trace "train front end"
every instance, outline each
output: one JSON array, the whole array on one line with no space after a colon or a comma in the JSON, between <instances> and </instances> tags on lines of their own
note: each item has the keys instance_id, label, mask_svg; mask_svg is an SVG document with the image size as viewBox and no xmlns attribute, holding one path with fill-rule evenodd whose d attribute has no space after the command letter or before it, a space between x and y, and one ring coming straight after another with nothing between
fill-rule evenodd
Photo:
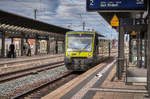
<instances>
[{"instance_id":1,"label":"train front end","mask_svg":"<svg viewBox=\"0 0 150 99\"><path fill-rule=\"evenodd\" d=\"M90 68L94 58L93 57L94 39L95 41L95 33L81 32L72 32L70 33L66 33L66 41L65 45L66 43L65 54L65 65L67 68L67 69L75 71L85 71L89 69Z\"/></svg>"}]
</instances>

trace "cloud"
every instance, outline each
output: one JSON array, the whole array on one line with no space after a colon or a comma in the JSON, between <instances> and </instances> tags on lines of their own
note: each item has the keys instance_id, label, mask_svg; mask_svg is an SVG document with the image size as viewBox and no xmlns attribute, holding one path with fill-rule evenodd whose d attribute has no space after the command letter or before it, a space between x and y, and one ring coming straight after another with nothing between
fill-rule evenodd
<instances>
[{"instance_id":1,"label":"cloud","mask_svg":"<svg viewBox=\"0 0 150 99\"><path fill-rule=\"evenodd\" d=\"M103 34L105 34L109 36L107 32L111 33L112 31L110 26L98 13L94 12L86 12L86 0L0 0L0 9L1 9L14 13L28 17L33 18L34 18L34 9L37 9L37 20L43 21L47 23L52 24L63 27L68 28L68 27L74 30L82 30L83 26L82 25L84 21L86 25L85 29L87 30L90 29L94 29L99 32ZM113 31L113 33L116 33L116 31Z\"/></svg>"}]
</instances>

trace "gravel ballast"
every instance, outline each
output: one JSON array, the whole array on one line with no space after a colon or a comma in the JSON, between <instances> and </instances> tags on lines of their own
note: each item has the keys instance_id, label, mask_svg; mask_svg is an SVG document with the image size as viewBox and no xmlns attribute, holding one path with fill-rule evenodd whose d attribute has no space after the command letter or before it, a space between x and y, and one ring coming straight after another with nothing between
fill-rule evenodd
<instances>
[{"instance_id":1,"label":"gravel ballast","mask_svg":"<svg viewBox=\"0 0 150 99\"><path fill-rule=\"evenodd\" d=\"M66 67L64 66L60 66L62 67L59 67L52 69L37 73L38 74L31 75L17 79L13 81L11 81L4 83L0 84L0 97L4 96L8 96L9 98L10 94L11 96L13 92L13 95L15 91L29 85L31 85L38 82L41 82L48 79L50 80L51 79L57 78L57 76L58 76L64 72L67 72L68 71Z\"/></svg>"}]
</instances>

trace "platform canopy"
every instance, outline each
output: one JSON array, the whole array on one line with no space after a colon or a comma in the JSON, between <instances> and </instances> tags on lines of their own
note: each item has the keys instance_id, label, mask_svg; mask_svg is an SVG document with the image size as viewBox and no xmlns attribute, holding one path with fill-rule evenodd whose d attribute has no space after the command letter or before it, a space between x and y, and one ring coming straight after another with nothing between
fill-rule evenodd
<instances>
[{"instance_id":1,"label":"platform canopy","mask_svg":"<svg viewBox=\"0 0 150 99\"><path fill-rule=\"evenodd\" d=\"M10 31L17 32L30 33L34 33L42 35L43 34L51 34L53 33L61 35L65 35L66 31L67 32L72 30L61 27L46 23L36 20L22 16L11 13L1 10L0 11L0 30Z\"/></svg>"}]
</instances>

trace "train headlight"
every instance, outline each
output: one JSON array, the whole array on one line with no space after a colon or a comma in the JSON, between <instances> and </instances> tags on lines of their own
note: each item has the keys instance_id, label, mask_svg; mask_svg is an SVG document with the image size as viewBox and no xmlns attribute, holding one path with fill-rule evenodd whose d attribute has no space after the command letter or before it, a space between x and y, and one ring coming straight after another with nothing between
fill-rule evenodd
<instances>
[{"instance_id":1,"label":"train headlight","mask_svg":"<svg viewBox=\"0 0 150 99\"><path fill-rule=\"evenodd\" d=\"M91 56L91 53L89 53L89 56Z\"/></svg>"}]
</instances>

